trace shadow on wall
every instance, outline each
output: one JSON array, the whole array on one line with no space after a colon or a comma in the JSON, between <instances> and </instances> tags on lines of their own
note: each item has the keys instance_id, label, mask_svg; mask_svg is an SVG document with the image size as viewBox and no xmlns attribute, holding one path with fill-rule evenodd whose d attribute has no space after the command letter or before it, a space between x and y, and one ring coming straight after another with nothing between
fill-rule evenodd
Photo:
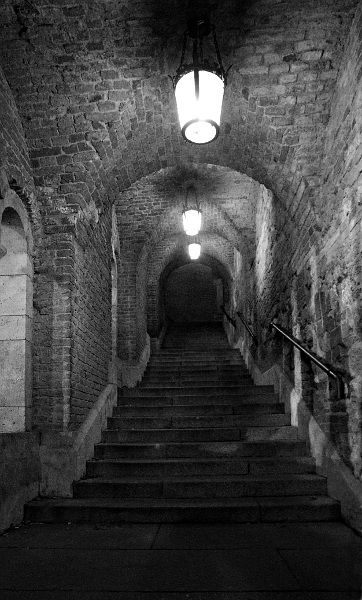
<instances>
[{"instance_id":1,"label":"shadow on wall","mask_svg":"<svg viewBox=\"0 0 362 600\"><path fill-rule=\"evenodd\" d=\"M164 291L165 305L167 317L176 322L200 322L221 321L220 309L223 299L223 289L222 280L215 277L212 269L208 266L201 264L187 264L173 271L166 281Z\"/></svg>"}]
</instances>

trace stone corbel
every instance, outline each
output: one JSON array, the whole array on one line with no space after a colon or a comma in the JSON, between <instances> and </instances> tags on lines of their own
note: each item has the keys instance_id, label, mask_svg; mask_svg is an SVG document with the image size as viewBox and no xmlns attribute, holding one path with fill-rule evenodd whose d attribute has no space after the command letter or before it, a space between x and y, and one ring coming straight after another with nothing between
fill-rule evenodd
<instances>
[{"instance_id":1,"label":"stone corbel","mask_svg":"<svg viewBox=\"0 0 362 600\"><path fill-rule=\"evenodd\" d=\"M0 243L0 259L7 254L7 252L6 248L2 245Z\"/></svg>"}]
</instances>

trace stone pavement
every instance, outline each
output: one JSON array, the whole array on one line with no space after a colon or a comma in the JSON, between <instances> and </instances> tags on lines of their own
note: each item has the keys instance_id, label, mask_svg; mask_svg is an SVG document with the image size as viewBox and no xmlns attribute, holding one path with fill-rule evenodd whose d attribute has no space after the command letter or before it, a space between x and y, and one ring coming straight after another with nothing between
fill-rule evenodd
<instances>
[{"instance_id":1,"label":"stone pavement","mask_svg":"<svg viewBox=\"0 0 362 600\"><path fill-rule=\"evenodd\" d=\"M167 524L77 525L69 523L56 525L28 524L11 530L0 536L0 600L288 600L362 600L362 539L342 523L245 524L238 525L200 524Z\"/></svg>"}]
</instances>

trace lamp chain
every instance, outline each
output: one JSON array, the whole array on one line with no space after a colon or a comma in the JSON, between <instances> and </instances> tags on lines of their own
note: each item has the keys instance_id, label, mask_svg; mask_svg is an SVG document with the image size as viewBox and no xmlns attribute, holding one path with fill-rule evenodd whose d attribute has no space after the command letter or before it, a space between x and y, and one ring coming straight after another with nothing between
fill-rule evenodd
<instances>
[{"instance_id":1,"label":"lamp chain","mask_svg":"<svg viewBox=\"0 0 362 600\"><path fill-rule=\"evenodd\" d=\"M224 69L218 44L216 34L215 26L213 25L212 24L212 29L214 42L216 51L217 57L221 70L223 76L226 84L227 74Z\"/></svg>"}]
</instances>

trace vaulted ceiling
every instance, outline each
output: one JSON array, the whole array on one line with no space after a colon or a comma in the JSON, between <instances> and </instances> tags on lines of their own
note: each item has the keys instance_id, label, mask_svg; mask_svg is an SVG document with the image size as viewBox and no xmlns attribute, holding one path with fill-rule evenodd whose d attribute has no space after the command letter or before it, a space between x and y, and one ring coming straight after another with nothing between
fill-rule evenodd
<instances>
[{"instance_id":1,"label":"vaulted ceiling","mask_svg":"<svg viewBox=\"0 0 362 600\"><path fill-rule=\"evenodd\" d=\"M320 183L324 136L345 42L357 0L324 0L273 2L266 0L208 0L199 2L178 0L3 0L0 7L0 62L15 99L22 121L30 153L36 186L58 196L74 212L90 205L99 214L109 202L117 201L121 223L123 206L129 206L130 196L143 192L156 184L163 195L159 204L148 204L148 213L142 227L147 239L156 223L172 236L172 222L187 180L196 178L205 207L205 216L212 232L213 206L217 206L218 235L221 228L229 242L238 234L252 244L254 235L255 181L267 186L289 207L300 195L300 189L313 188ZM225 94L220 137L215 143L197 148L182 139L179 128L173 91L169 75L173 75L179 63L183 35L188 17L207 12L215 24L224 66L232 65ZM125 229L136 231L138 222L134 219Z\"/></svg>"}]
</instances>

